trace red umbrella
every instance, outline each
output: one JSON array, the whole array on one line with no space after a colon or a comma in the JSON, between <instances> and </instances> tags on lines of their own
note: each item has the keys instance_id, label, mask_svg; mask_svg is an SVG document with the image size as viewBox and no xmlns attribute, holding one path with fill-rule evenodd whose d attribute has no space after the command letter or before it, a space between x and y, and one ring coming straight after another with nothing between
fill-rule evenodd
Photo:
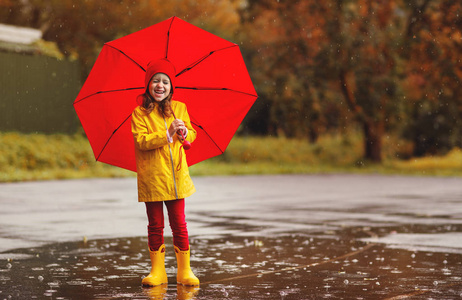
<instances>
[{"instance_id":1,"label":"red umbrella","mask_svg":"<svg viewBox=\"0 0 462 300\"><path fill-rule=\"evenodd\" d=\"M74 107L92 147L96 160L130 170L136 171L134 144L131 129L131 113L137 105L136 99L138 95L144 92L144 78L147 65L152 59L167 58L176 66L176 84L174 100L184 102L187 106L191 121L198 133L197 139L186 153L188 165L192 165L206 159L223 153L242 120L257 98L257 96L237 44L230 42L175 17L174 17L134 33L107 43L103 47L88 77L74 102Z\"/></svg>"}]
</instances>

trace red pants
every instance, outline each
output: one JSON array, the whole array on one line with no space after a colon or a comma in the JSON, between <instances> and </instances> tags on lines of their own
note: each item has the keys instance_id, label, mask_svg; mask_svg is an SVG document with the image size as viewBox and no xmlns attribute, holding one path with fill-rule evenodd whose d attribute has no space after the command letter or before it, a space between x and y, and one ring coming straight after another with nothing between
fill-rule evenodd
<instances>
[{"instance_id":1,"label":"red pants","mask_svg":"<svg viewBox=\"0 0 462 300\"><path fill-rule=\"evenodd\" d=\"M164 244L163 229L164 231L164 225L163 202L167 206L169 221L173 236L173 244L183 251L189 250L189 244L187 226L185 219L185 215L184 211L185 207L185 202L183 198L178 200L174 200L162 202L163 201L155 202L146 202L146 208L148 219L148 244L151 250L154 251L158 250L161 245Z\"/></svg>"}]
</instances>

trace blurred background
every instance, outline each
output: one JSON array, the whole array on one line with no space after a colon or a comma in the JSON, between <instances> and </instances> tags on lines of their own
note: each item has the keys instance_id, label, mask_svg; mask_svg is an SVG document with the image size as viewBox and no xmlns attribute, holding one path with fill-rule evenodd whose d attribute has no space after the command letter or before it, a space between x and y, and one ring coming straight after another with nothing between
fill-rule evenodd
<instances>
[{"instance_id":1,"label":"blurred background","mask_svg":"<svg viewBox=\"0 0 462 300\"><path fill-rule=\"evenodd\" d=\"M462 2L449 0L326 0L321 2L314 0L99 0L0 0L0 181L10 181L103 176L134 176L131 172L96 163L72 105L104 43L126 35L164 20L174 15L239 45L259 97L241 126L224 155L191 167L192 175L357 172L398 174L461 176L462 167Z\"/></svg>"}]
</instances>

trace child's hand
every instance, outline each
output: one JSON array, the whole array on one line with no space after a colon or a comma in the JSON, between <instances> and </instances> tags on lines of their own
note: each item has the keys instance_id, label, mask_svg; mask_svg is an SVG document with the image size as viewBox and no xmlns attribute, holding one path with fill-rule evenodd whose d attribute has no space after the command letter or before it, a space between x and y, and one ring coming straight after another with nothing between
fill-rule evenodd
<instances>
[{"instance_id":1,"label":"child's hand","mask_svg":"<svg viewBox=\"0 0 462 300\"><path fill-rule=\"evenodd\" d=\"M181 136L182 131L184 133L186 132L186 128L184 123L183 121L179 119L175 119L171 124L169 128L169 134L172 138L176 132L181 138Z\"/></svg>"}]
</instances>

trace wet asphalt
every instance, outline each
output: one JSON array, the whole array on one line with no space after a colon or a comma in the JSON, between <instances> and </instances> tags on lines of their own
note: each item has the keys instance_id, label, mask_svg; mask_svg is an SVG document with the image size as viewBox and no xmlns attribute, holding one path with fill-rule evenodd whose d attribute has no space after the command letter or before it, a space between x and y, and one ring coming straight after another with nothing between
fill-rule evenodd
<instances>
[{"instance_id":1,"label":"wet asphalt","mask_svg":"<svg viewBox=\"0 0 462 300\"><path fill-rule=\"evenodd\" d=\"M175 285L176 266L170 230L166 222L166 263L169 285L152 288L141 288L141 278L149 273L150 266L146 235L146 218L143 204L136 202L136 179L99 179L14 183L0 184L0 299L462 299L462 178L443 178L364 175L289 175L281 176L193 177L198 192L187 200L186 212L192 251L191 263L194 271L201 281L200 287L188 288Z\"/></svg>"}]
</instances>

